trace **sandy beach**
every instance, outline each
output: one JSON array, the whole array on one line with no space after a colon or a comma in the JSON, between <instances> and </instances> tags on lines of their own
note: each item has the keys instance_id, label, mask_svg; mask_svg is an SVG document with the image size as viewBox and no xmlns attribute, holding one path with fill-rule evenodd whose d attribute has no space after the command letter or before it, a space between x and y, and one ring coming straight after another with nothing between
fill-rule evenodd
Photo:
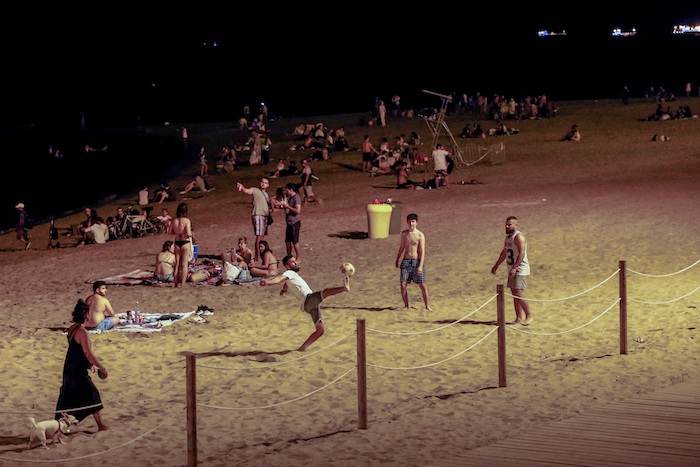
<instances>
[{"instance_id":1,"label":"sandy beach","mask_svg":"<svg viewBox=\"0 0 700 467\"><path fill-rule=\"evenodd\" d=\"M457 139L460 146L506 144L504 163L459 164L448 187L435 190L395 190L395 176L361 173L361 152L332 153L330 160L311 163L320 179L313 188L324 203L304 206L301 216L302 274L313 290L342 285L341 263L349 261L356 267L349 292L328 298L323 304L326 333L304 353L295 351L314 329L293 293L281 298L278 287L186 285L184 289L142 285L109 285L107 296L118 313L139 304L144 313L185 313L203 305L214 311L198 323L190 317L152 333L116 332L90 334L93 350L110 372L107 380L92 376L101 394L109 430L98 432L92 416L84 420L62 445L28 448L28 415L40 420L53 418L67 344L65 335L76 300L89 296L92 281L140 269L151 269L167 235L153 235L73 248L76 238L60 237L65 248L46 249L48 225L34 227L31 249L25 252L13 233L0 237L0 391L5 423L0 432L0 465L40 463L80 466L129 462L138 466L187 466L186 387L185 351L197 353L197 437L199 466L353 466L386 465L419 466L504 439L599 406L700 377L698 334L700 323L700 238L695 232L700 202L700 119L648 123L638 120L652 112L654 101L640 101L624 107L616 101L560 103L557 118L509 122L519 134L478 140ZM251 238L250 197L235 190L236 181L255 186L259 177L274 171L274 163L209 176L214 192L192 194L187 201L201 261L215 261L243 235ZM499 388L496 289L507 280L503 265L495 276L489 273L503 246L505 218L515 214L526 237L532 271L526 293L535 321L529 326L507 326L507 386ZM403 310L395 261L400 235L363 239L368 229L367 204L390 197L400 205L402 219L415 212L426 238L426 272L432 312L424 309L417 284L408 285L411 309ZM373 142L418 130L427 153L432 139L423 119L390 118L386 127L361 127L354 116L318 117L330 128L344 125L353 149L369 134ZM357 320L366 323L368 429L358 429ZM238 138L232 124L188 126L190 140L205 143L213 156L220 146ZM283 135L302 119L272 121L273 155L300 161L306 153L287 150L294 141ZM619 261L627 267L628 353L620 355ZM277 212L267 240L280 261L285 254L283 214ZM97 209L106 216L136 201L135 194ZM561 142L561 137L574 122L582 129L581 142ZM465 123L478 121L465 115L447 120L456 135ZM192 168L170 184L181 190L199 164L194 160ZM79 214L55 221L62 229L81 221ZM506 318L514 319L511 296L505 295ZM273 179L269 192L298 177ZM413 181L430 174L433 167L413 171ZM650 142L654 133L671 136L668 142ZM700 108L700 99L687 99L693 109ZM177 203L164 203L174 214Z\"/></svg>"}]
</instances>

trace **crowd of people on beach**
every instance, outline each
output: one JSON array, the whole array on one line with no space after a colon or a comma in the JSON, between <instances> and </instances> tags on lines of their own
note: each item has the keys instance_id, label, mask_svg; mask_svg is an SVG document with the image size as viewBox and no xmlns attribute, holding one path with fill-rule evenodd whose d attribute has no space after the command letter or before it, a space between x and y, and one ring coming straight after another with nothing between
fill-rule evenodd
<instances>
[{"instance_id":1,"label":"crowd of people on beach","mask_svg":"<svg viewBox=\"0 0 700 467\"><path fill-rule=\"evenodd\" d=\"M250 197L252 236L240 234L236 245L221 252L219 265L209 261L199 279L216 275L220 284L224 281L280 287L280 295L284 297L290 288L302 298L301 307L311 319L313 331L297 350L304 351L325 333L322 304L327 298L350 291L351 272L344 274L340 285L313 290L300 274L303 254L300 244L303 217L308 206L323 204L314 190L314 183L320 179L313 172L314 161L328 161L336 151L349 152L344 127L331 130L321 123L296 126L288 135L298 141L293 150L306 152L299 169L295 162L279 158L273 170L260 177L255 187L236 183L237 193ZM71 231L80 238L78 245L91 243L100 244L121 238L131 215L161 223L168 238L154 257L153 277L158 284L182 288L189 282L199 282L192 275L203 270L197 267L196 242L188 204L177 197L196 190L206 193L212 189L208 182L209 168L205 148L200 146L200 170L178 194L165 181L154 195L149 197L147 186L139 194L142 211L121 207L105 221L93 207L85 208L85 220ZM120 324L121 319L107 297L107 284L98 280L92 284L92 294L75 305L72 316L73 324L68 330L68 345L56 416L77 407L90 407L74 413L79 421L92 414L100 430L109 429L102 416L103 407L99 392L89 377L89 372L97 372L101 378L108 378L107 369L92 352L88 331L107 331ZM396 189L433 189L448 188L455 165L454 155L441 143L427 150L416 130L409 135L397 134L390 145L388 136L381 137L377 148L367 133L357 151L362 155L357 166L371 177L388 174L396 177ZM510 324L531 325L533 317L524 295L530 271L525 235L519 230L517 217L509 215L506 219L504 246L490 271L495 274L502 263L507 265L508 286L512 293L515 318ZM395 263L399 276L399 290L405 310L410 308L408 284L415 283L419 287L424 308L431 311L425 268L426 237L418 227L418 214L410 213L405 218L406 226L401 232ZM554 117L557 106L548 105L545 96L527 102L528 114L513 109L513 100L494 99L495 104L486 108L482 96L455 100L454 112L463 112L467 109L504 121L508 119ZM250 165L268 165L271 161L264 148L271 145L265 126L269 121L261 114L260 119L254 119L251 139L246 142L251 152ZM236 154L243 150L242 146L230 145L223 148L216 162L216 172L224 174L237 170ZM17 236L27 250L30 245L30 219L22 202L15 206L19 213ZM398 96L393 96L391 109L382 109L384 102L378 101L376 125L385 126L387 110L396 117L404 116ZM270 228L284 229L284 255L276 253L268 238ZM174 218L164 206L158 218L152 217L147 205L178 202ZM562 140L580 142L581 136L577 125L573 125ZM287 177L299 177L278 187L273 196L269 192L271 181ZM484 137L480 125L464 129L462 137ZM424 166L424 175L419 183L410 179L411 170ZM691 115L690 109L685 106L678 109ZM427 166L432 162L432 173L428 176Z\"/></svg>"}]
</instances>

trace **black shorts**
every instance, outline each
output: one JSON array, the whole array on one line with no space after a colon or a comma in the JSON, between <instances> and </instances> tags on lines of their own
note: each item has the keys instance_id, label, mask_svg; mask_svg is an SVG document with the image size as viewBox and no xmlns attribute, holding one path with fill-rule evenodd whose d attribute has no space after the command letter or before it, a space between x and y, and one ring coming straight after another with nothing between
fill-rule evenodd
<instances>
[{"instance_id":1,"label":"black shorts","mask_svg":"<svg viewBox=\"0 0 700 467\"><path fill-rule=\"evenodd\" d=\"M373 158L373 153L369 152L362 154L362 158L363 162L371 162Z\"/></svg>"},{"instance_id":2,"label":"black shorts","mask_svg":"<svg viewBox=\"0 0 700 467\"><path fill-rule=\"evenodd\" d=\"M301 221L298 221L294 224L287 224L285 234L285 242L294 243L298 243L300 234Z\"/></svg>"}]
</instances>

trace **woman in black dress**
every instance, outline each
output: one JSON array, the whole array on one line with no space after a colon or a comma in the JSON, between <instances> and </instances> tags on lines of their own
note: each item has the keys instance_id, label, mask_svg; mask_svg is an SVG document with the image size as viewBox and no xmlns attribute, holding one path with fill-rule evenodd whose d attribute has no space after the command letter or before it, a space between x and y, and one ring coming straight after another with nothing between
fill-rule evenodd
<instances>
[{"instance_id":1,"label":"woman in black dress","mask_svg":"<svg viewBox=\"0 0 700 467\"><path fill-rule=\"evenodd\" d=\"M100 431L109 429L102 419L101 411L103 407L99 392L89 376L88 371L98 371L101 378L106 378L108 374L107 370L99 361L92 351L88 333L83 325L89 318L90 308L81 298L76 305L72 314L74 324L69 329L67 335L69 345L64 363L62 384L56 408L56 419L60 418L63 411L75 416L80 421L92 414Z\"/></svg>"}]
</instances>

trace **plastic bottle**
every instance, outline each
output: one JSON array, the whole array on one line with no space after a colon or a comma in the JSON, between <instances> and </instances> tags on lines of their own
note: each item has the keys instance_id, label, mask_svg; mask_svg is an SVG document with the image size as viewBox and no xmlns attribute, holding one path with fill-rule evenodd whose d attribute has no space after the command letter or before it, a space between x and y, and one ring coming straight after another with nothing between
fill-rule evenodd
<instances>
[{"instance_id":1,"label":"plastic bottle","mask_svg":"<svg viewBox=\"0 0 700 467\"><path fill-rule=\"evenodd\" d=\"M141 317L140 310L139 302L137 300L136 305L134 311L134 323L137 324L141 321Z\"/></svg>"}]
</instances>

